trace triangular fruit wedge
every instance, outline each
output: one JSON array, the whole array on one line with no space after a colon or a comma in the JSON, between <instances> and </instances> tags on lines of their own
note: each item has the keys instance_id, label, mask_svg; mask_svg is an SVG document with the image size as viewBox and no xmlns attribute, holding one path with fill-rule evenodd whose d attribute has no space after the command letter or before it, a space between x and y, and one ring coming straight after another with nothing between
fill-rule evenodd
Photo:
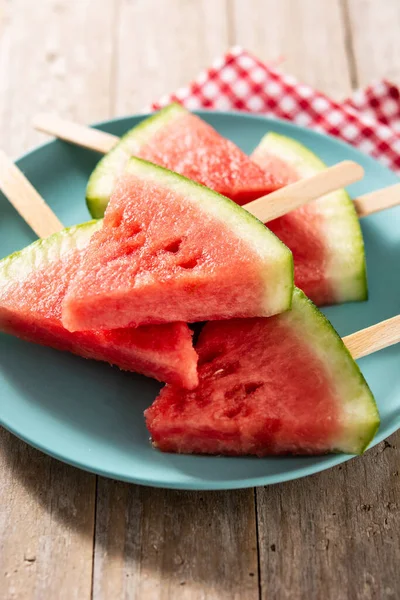
<instances>
[{"instance_id":1,"label":"triangular fruit wedge","mask_svg":"<svg viewBox=\"0 0 400 600\"><path fill-rule=\"evenodd\" d=\"M94 218L102 217L116 183L131 156L137 156L181 174L202 184L232 199L240 205L248 202L280 187L277 181L257 165L232 142L226 139L199 117L192 114L179 104L172 104L143 121L123 136L120 141L99 163L89 179L87 190L87 202L89 210Z\"/></svg>"},{"instance_id":2,"label":"triangular fruit wedge","mask_svg":"<svg viewBox=\"0 0 400 600\"><path fill-rule=\"evenodd\" d=\"M173 383L192 389L197 385L197 355L192 344L192 334L186 323L171 323L165 325L107 331L97 331L70 333L61 324L61 306L68 285L80 265L82 256L92 235L101 226L101 222L91 222L66 229L47 238L36 242L24 249L0 261L0 331L17 336L22 339L73 353L84 357L108 362L128 371L138 372L165 382Z\"/></svg>"},{"instance_id":3,"label":"triangular fruit wedge","mask_svg":"<svg viewBox=\"0 0 400 600\"><path fill-rule=\"evenodd\" d=\"M298 288L294 293L292 311L267 319L240 319L205 324L196 348L199 355L199 386L192 393L167 384L153 404L144 414L155 447L167 452L236 455L317 454L332 452L361 453L373 438L379 424L379 416L373 396L359 369L330 323Z\"/></svg>"},{"instance_id":4,"label":"triangular fruit wedge","mask_svg":"<svg viewBox=\"0 0 400 600\"><path fill-rule=\"evenodd\" d=\"M109 329L146 324L177 321L191 322L236 317L264 316L290 309L293 285L292 254L263 224L230 200L194 182L172 172L140 159L132 158L109 203L102 228L92 237L81 266L66 295L63 308L63 325L71 330Z\"/></svg>"},{"instance_id":5,"label":"triangular fruit wedge","mask_svg":"<svg viewBox=\"0 0 400 600\"><path fill-rule=\"evenodd\" d=\"M354 205L346 191L342 189L325 196L269 223L268 227L293 251L295 270L295 284L300 288L318 305L322 305L367 300L367 285L364 247L361 229ZM252 156L253 160L283 183L288 184L305 177L309 177L326 168L325 164L313 153L297 141L274 133L268 133L261 141Z\"/></svg>"}]
</instances>

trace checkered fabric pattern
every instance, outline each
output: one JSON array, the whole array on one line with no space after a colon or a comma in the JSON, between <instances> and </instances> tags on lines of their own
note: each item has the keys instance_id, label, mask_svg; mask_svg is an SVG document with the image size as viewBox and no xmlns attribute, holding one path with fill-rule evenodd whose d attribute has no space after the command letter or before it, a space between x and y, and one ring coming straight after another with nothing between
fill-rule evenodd
<instances>
[{"instance_id":1,"label":"checkered fabric pattern","mask_svg":"<svg viewBox=\"0 0 400 600\"><path fill-rule=\"evenodd\" d=\"M271 66L266 65L240 47L234 47L223 57L216 60L210 68L200 73L196 79L186 87L179 89L173 94L164 96L157 102L151 105L152 110L158 109L174 101L179 102L189 109L240 110L272 116L286 120L339 137L364 152L373 156L392 169L400 173L400 103L399 90L388 81L380 81L365 89L356 91L352 97L341 103L334 101L322 93Z\"/></svg>"}]
</instances>

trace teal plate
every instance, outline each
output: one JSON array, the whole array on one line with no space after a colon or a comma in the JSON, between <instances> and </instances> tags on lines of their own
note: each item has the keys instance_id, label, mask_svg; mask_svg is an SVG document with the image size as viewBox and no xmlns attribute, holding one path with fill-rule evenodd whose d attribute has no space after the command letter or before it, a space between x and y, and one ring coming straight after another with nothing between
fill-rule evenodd
<instances>
[{"instance_id":1,"label":"teal plate","mask_svg":"<svg viewBox=\"0 0 400 600\"><path fill-rule=\"evenodd\" d=\"M108 477L146 485L185 489L229 489L272 484L312 474L349 460L351 455L332 455L316 457L233 458L163 454L151 448L142 412L154 399L160 387L158 383L144 377L120 372L117 368L30 344L2 334L0 338L0 421L3 426L30 444L59 459L76 466ZM398 267L400 255L400 207L363 219L362 226L366 244L370 297L368 302L327 308L325 313L342 336L400 313L400 280ZM86 182L99 157L96 153L54 140L25 155L17 163L66 226L90 219L84 200ZM396 176L374 160L340 141L285 122L239 113L202 112L200 116L249 154L268 130L297 138L330 164L346 159L356 160L365 168L366 178L350 188L353 196L398 182ZM384 439L400 427L400 345L359 360L360 366L378 402L382 423L374 444ZM0 255L4 256L33 242L36 237L0 193ZM110 121L99 126L101 130L120 135L140 121L143 115Z\"/></svg>"}]
</instances>

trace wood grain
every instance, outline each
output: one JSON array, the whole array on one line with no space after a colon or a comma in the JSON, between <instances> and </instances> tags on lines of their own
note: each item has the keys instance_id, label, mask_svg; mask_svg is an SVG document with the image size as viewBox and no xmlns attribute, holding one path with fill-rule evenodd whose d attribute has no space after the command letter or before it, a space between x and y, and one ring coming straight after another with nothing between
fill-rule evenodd
<instances>
[{"instance_id":1,"label":"wood grain","mask_svg":"<svg viewBox=\"0 0 400 600\"><path fill-rule=\"evenodd\" d=\"M258 596L258 575L254 494L249 490L230 492L179 492L146 488L114 482L100 478L97 511L95 563L94 570L94 597L98 600L109 600L117 598L133 598L151 600L256 600Z\"/></svg>"},{"instance_id":2,"label":"wood grain","mask_svg":"<svg viewBox=\"0 0 400 600\"><path fill-rule=\"evenodd\" d=\"M0 436L0 593L2 600L32 600L36 599L81 600L90 598L94 524L95 492L95 477L54 460L29 446L3 430Z\"/></svg>"},{"instance_id":3,"label":"wood grain","mask_svg":"<svg viewBox=\"0 0 400 600\"><path fill-rule=\"evenodd\" d=\"M94 600L112 600L116 598L156 600L213 600L220 599L255 600L258 596L257 558L254 495L253 490L201 494L154 490L112 482L100 479L97 512L94 573ZM165 93L185 84L228 47L227 2L208 0L176 0L172 3L141 0L134 2L122 0L119 7L117 30L117 63L114 107L118 114L136 112Z\"/></svg>"},{"instance_id":4,"label":"wood grain","mask_svg":"<svg viewBox=\"0 0 400 600\"><path fill-rule=\"evenodd\" d=\"M351 81L345 47L345 34L342 18L340 0L302 0L298 2L292 0L232 0L233 7L232 24L235 41L267 62L282 58L281 68L309 84L335 97L341 97L351 90Z\"/></svg>"},{"instance_id":5,"label":"wood grain","mask_svg":"<svg viewBox=\"0 0 400 600\"><path fill-rule=\"evenodd\" d=\"M399 524L399 491L398 447L400 436L398 432L387 442L370 451L364 456L334 469L306 479L257 490L257 502L261 596L263 600L350 600L378 600L395 599L400 583L396 530ZM295 73L301 73L301 61L312 62L314 82L303 73L303 78L325 90L327 73L332 67L335 75L329 85L331 92L343 90L338 96L345 96L351 79L357 80L356 67L347 35L352 33L351 24L346 22L347 12L336 2L319 2L319 6L329 14L335 13L333 28L338 30L336 43L330 42L325 52L321 52L321 41L317 41L315 57L310 59L297 45L297 56L292 64ZM364 37L366 62L376 44L382 44L372 32L359 27L359 35ZM330 26L321 27L316 23L314 27L315 35L331 36ZM383 4L370 0L364 4L364 10L371 10L373 4L379 11ZM333 67L341 53L348 52L339 69ZM297 15L298 23L314 16ZM314 44L314 34L310 31L310 45ZM310 2L304 2L301 8L310 7ZM394 32L394 26L386 25ZM287 25L289 32L294 30Z\"/></svg>"},{"instance_id":6,"label":"wood grain","mask_svg":"<svg viewBox=\"0 0 400 600\"><path fill-rule=\"evenodd\" d=\"M372 80L386 78L400 85L400 49L398 32L400 25L400 2L393 0L378 1L374 0L344 0L348 8L351 36L351 45L357 77L357 85L363 86L369 84Z\"/></svg>"},{"instance_id":7,"label":"wood grain","mask_svg":"<svg viewBox=\"0 0 400 600\"><path fill-rule=\"evenodd\" d=\"M257 490L262 596L264 600L396 600L400 586L400 572L398 568L398 533L400 525L399 497L400 491L399 463L400 455L400 436L397 434L364 455L332 470L301 480Z\"/></svg>"},{"instance_id":8,"label":"wood grain","mask_svg":"<svg viewBox=\"0 0 400 600\"><path fill-rule=\"evenodd\" d=\"M165 2L157 0L120 0L116 30L117 53L115 75L115 93L114 106L116 114L121 115L136 113L166 94L186 85L202 69L208 67L215 58L226 51L229 45L227 14L230 0L176 0Z\"/></svg>"},{"instance_id":9,"label":"wood grain","mask_svg":"<svg viewBox=\"0 0 400 600\"><path fill-rule=\"evenodd\" d=\"M111 94L113 55L113 33L110 27L115 17L116 3L111 0L100 0L94 4L91 0L43 0L37 3L24 0L14 0L10 2L3 2L0 25L0 63L1 67L0 90L1 145L13 158L33 144L47 140L31 128L32 115L39 112L56 111L79 122L92 122L109 116L111 111Z\"/></svg>"},{"instance_id":10,"label":"wood grain","mask_svg":"<svg viewBox=\"0 0 400 600\"><path fill-rule=\"evenodd\" d=\"M389 448L382 453L382 445L378 451L372 450L366 456L334 470L304 480L258 489L257 500L261 597L266 600L334 600L395 598L399 583L393 540L397 538L399 486L396 449ZM287 0L277 3L272 1L248 2L244 0L236 0L235 26L238 43L261 55L265 59L273 59L283 53L287 60L281 66L309 83L339 98L348 94L352 77L350 56L346 56L347 30L341 3L312 1L297 3ZM370 48L366 56L370 53L374 39L369 35Z\"/></svg>"},{"instance_id":11,"label":"wood grain","mask_svg":"<svg viewBox=\"0 0 400 600\"><path fill-rule=\"evenodd\" d=\"M1 145L13 158L44 137L34 131L29 124L35 112L54 110L78 120L87 121L108 116L111 108L110 90L113 40L109 25L114 15L114 0L101 0L95 4L88 0L45 0L35 3L18 0L8 1L0 0L0 129ZM0 434L0 593L2 600L59 600L89 600L91 593L95 495L95 476L70 468L32 449L1 429Z\"/></svg>"}]
</instances>

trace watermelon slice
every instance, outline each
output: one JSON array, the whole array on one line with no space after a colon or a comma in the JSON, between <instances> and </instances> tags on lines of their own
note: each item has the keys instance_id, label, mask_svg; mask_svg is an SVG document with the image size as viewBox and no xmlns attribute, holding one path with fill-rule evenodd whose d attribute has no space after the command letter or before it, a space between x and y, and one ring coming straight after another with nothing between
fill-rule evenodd
<instances>
[{"instance_id":1,"label":"watermelon slice","mask_svg":"<svg viewBox=\"0 0 400 600\"><path fill-rule=\"evenodd\" d=\"M92 222L64 230L45 239L37 241L23 250L0 261L0 330L26 340L77 354L84 357L109 362L125 370L138 372L171 383L193 389L197 384L197 354L193 348L191 332L186 324L178 323L129 329L72 333L66 330L61 324L61 306L68 284L78 269L84 252L93 233L100 228L101 223Z\"/></svg>"},{"instance_id":2,"label":"watermelon slice","mask_svg":"<svg viewBox=\"0 0 400 600\"><path fill-rule=\"evenodd\" d=\"M116 328L175 321L194 322L234 317L266 316L290 309L293 286L293 269L291 253L262 223L228 199L188 179L141 159L132 158L107 208L103 226L92 238L78 274L68 290L63 307L63 324L71 331Z\"/></svg>"},{"instance_id":3,"label":"watermelon slice","mask_svg":"<svg viewBox=\"0 0 400 600\"><path fill-rule=\"evenodd\" d=\"M333 451L338 452L361 453L373 438L379 424L379 415L371 392L359 369L330 323L301 291L295 289L291 311L268 319L256 318L214 322L206 324L201 334L196 348L199 355L199 387L191 393L170 385L165 386L153 404L145 413L146 422L155 446L165 452L263 456L274 454L319 454Z\"/></svg>"},{"instance_id":4,"label":"watermelon slice","mask_svg":"<svg viewBox=\"0 0 400 600\"><path fill-rule=\"evenodd\" d=\"M137 156L177 172L206 186L232 199L239 204L243 204L281 187L277 181L254 163L239 148L216 132L213 128L198 117L192 114L179 104L171 104L126 133L121 140L97 165L89 180L87 188L87 202L90 213L95 218L102 217L116 183L131 156Z\"/></svg>"},{"instance_id":5,"label":"watermelon slice","mask_svg":"<svg viewBox=\"0 0 400 600\"><path fill-rule=\"evenodd\" d=\"M367 300L367 287L364 245L360 225L353 203L345 190L339 190L269 223L268 227L292 250L295 264L295 284L301 288L318 306L353 301ZM302 178L308 177L326 168L325 164L314 154L297 141L274 133L268 133L262 140L252 155L253 160L269 173L274 172L277 179L288 184Z\"/></svg>"}]
</instances>

